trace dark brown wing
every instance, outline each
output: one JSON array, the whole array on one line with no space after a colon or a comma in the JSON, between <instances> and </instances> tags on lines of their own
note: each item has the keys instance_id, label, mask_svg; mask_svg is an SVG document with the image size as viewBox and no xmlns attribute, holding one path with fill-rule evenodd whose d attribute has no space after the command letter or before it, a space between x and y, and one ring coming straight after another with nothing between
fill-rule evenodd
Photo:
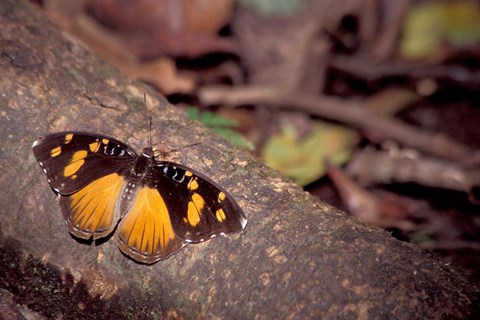
<instances>
[{"instance_id":1,"label":"dark brown wing","mask_svg":"<svg viewBox=\"0 0 480 320\"><path fill-rule=\"evenodd\" d=\"M247 223L244 213L235 200L228 192L210 179L188 167L166 161L162 161L150 168L154 187L158 190L164 201L175 233L179 238L187 242L198 243L218 235L222 235L241 231Z\"/></svg>"},{"instance_id":2,"label":"dark brown wing","mask_svg":"<svg viewBox=\"0 0 480 320\"><path fill-rule=\"evenodd\" d=\"M87 133L75 132L60 132L48 135L34 142L33 147L33 152L38 162L42 168L52 189L57 193L63 195L68 195L74 193L83 188L90 183L100 178L120 171L124 168L132 164L137 155L131 148L119 141L109 137Z\"/></svg>"}]
</instances>

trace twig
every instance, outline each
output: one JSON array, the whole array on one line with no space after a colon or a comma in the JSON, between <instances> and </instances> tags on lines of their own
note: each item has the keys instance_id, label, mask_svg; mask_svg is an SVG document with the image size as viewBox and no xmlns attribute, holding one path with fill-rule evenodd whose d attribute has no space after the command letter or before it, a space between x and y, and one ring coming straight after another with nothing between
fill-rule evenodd
<instances>
[{"instance_id":1,"label":"twig","mask_svg":"<svg viewBox=\"0 0 480 320\"><path fill-rule=\"evenodd\" d=\"M454 163L438 159L427 158L422 156L413 150L381 151L366 149L355 152L354 156L349 163L347 169L350 176L356 177L359 182L364 185L368 185L373 183L380 184L385 184L393 182L405 183L412 182L427 186L469 192L472 187L480 185L479 172L465 169Z\"/></svg>"},{"instance_id":2,"label":"twig","mask_svg":"<svg viewBox=\"0 0 480 320\"><path fill-rule=\"evenodd\" d=\"M458 161L473 156L473 151L468 147L442 134L429 132L400 122L394 119L378 115L363 107L362 103L324 96L282 91L271 87L238 87L216 86L206 86L199 89L199 98L201 102L208 105L217 104L225 104L234 106L262 104L273 108L293 108L314 115L349 124L367 132L372 132L377 136L383 137L383 139L393 139L404 145L426 152L441 158Z\"/></svg>"},{"instance_id":3,"label":"twig","mask_svg":"<svg viewBox=\"0 0 480 320\"><path fill-rule=\"evenodd\" d=\"M383 8L384 15L383 22L377 26L376 40L371 47L366 49L377 59L384 59L392 55L395 49L398 45L398 41L408 9L411 7L412 0L397 0L388 5ZM374 12L376 14L382 10L381 5L377 3L378 6Z\"/></svg>"},{"instance_id":4,"label":"twig","mask_svg":"<svg viewBox=\"0 0 480 320\"><path fill-rule=\"evenodd\" d=\"M444 240L442 241L435 241L431 242L419 243L422 248L433 250L454 250L456 251L461 250L465 250L480 251L480 243L472 241L452 240L448 241Z\"/></svg>"},{"instance_id":5,"label":"twig","mask_svg":"<svg viewBox=\"0 0 480 320\"><path fill-rule=\"evenodd\" d=\"M380 63L376 60L369 59L364 57L353 57L337 55L332 57L329 62L331 66L339 70L355 74L363 77L367 79L377 79L383 77L390 76L407 75L415 77L428 77L449 79L459 83L467 83L470 85L480 85L480 71L471 71L461 66L449 65L429 65L414 63L396 63L392 62L384 63Z\"/></svg>"}]
</instances>

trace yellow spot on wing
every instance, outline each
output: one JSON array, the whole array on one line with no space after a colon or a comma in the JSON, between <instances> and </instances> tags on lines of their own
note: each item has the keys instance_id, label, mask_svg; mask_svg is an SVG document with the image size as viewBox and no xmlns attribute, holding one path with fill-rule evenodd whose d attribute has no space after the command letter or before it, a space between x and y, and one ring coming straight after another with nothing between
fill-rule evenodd
<instances>
[{"instance_id":1,"label":"yellow spot on wing","mask_svg":"<svg viewBox=\"0 0 480 320\"><path fill-rule=\"evenodd\" d=\"M199 186L196 178L192 178L189 182L187 188L190 190L194 190L198 189Z\"/></svg>"},{"instance_id":2,"label":"yellow spot on wing","mask_svg":"<svg viewBox=\"0 0 480 320\"><path fill-rule=\"evenodd\" d=\"M78 160L83 159L88 155L88 152L85 150L82 150L75 152L72 158L71 162L74 162Z\"/></svg>"},{"instance_id":3,"label":"yellow spot on wing","mask_svg":"<svg viewBox=\"0 0 480 320\"><path fill-rule=\"evenodd\" d=\"M194 193L192 196L192 200L194 203L197 209L200 211L202 210L204 205L205 205L204 199L197 193Z\"/></svg>"},{"instance_id":4,"label":"yellow spot on wing","mask_svg":"<svg viewBox=\"0 0 480 320\"><path fill-rule=\"evenodd\" d=\"M70 162L64 169L64 174L63 172L64 177L69 177L74 175L83 165L85 161L84 159L88 154L89 153L85 150L81 150L74 153Z\"/></svg>"},{"instance_id":5,"label":"yellow spot on wing","mask_svg":"<svg viewBox=\"0 0 480 320\"><path fill-rule=\"evenodd\" d=\"M56 147L52 149L50 154L52 158L53 157L56 157L60 155L62 151L60 146L58 147Z\"/></svg>"},{"instance_id":6,"label":"yellow spot on wing","mask_svg":"<svg viewBox=\"0 0 480 320\"><path fill-rule=\"evenodd\" d=\"M223 222L226 218L225 212L221 208L216 211L216 217L219 222Z\"/></svg>"},{"instance_id":7,"label":"yellow spot on wing","mask_svg":"<svg viewBox=\"0 0 480 320\"><path fill-rule=\"evenodd\" d=\"M189 223L191 226L195 227L200 221L200 215L193 202L189 202L188 205L187 221L184 220L184 221Z\"/></svg>"},{"instance_id":8,"label":"yellow spot on wing","mask_svg":"<svg viewBox=\"0 0 480 320\"><path fill-rule=\"evenodd\" d=\"M102 141L103 144L107 145L109 143L109 139L103 138Z\"/></svg>"},{"instance_id":9,"label":"yellow spot on wing","mask_svg":"<svg viewBox=\"0 0 480 320\"><path fill-rule=\"evenodd\" d=\"M75 162L73 162L71 163L64 168L64 177L69 177L74 175L81 167L84 164L85 160L79 160Z\"/></svg>"},{"instance_id":10,"label":"yellow spot on wing","mask_svg":"<svg viewBox=\"0 0 480 320\"><path fill-rule=\"evenodd\" d=\"M194 193L192 196L192 200L188 204L187 214L188 222L192 227L195 227L201 220L201 213L203 208L205 204L204 200L198 193Z\"/></svg>"},{"instance_id":11,"label":"yellow spot on wing","mask_svg":"<svg viewBox=\"0 0 480 320\"><path fill-rule=\"evenodd\" d=\"M79 237L87 239L93 234L94 239L103 237L109 234L113 229L115 225L115 209L117 200L124 184L124 179L116 173L113 173L95 180L77 192L68 197L68 205L64 211L64 215L69 225L70 231Z\"/></svg>"},{"instance_id":12,"label":"yellow spot on wing","mask_svg":"<svg viewBox=\"0 0 480 320\"><path fill-rule=\"evenodd\" d=\"M98 151L100 144L97 140L96 142L90 143L89 146L90 151L94 153Z\"/></svg>"},{"instance_id":13,"label":"yellow spot on wing","mask_svg":"<svg viewBox=\"0 0 480 320\"><path fill-rule=\"evenodd\" d=\"M70 133L68 134L66 134L65 139L65 144L66 144L70 143L73 138L74 134Z\"/></svg>"},{"instance_id":14,"label":"yellow spot on wing","mask_svg":"<svg viewBox=\"0 0 480 320\"><path fill-rule=\"evenodd\" d=\"M218 196L218 202L220 202L224 200L225 200L226 196L224 192L220 192Z\"/></svg>"},{"instance_id":15,"label":"yellow spot on wing","mask_svg":"<svg viewBox=\"0 0 480 320\"><path fill-rule=\"evenodd\" d=\"M176 238L171 223L168 210L163 199L156 189L143 187L138 193L134 202L130 210L126 215L119 228L118 234L120 243L120 248L127 254L134 255L138 254L149 256L165 253L172 250L172 246L177 245L172 241Z\"/></svg>"},{"instance_id":16,"label":"yellow spot on wing","mask_svg":"<svg viewBox=\"0 0 480 320\"><path fill-rule=\"evenodd\" d=\"M185 174L185 176L189 177L193 175L194 174L190 171L186 171Z\"/></svg>"}]
</instances>

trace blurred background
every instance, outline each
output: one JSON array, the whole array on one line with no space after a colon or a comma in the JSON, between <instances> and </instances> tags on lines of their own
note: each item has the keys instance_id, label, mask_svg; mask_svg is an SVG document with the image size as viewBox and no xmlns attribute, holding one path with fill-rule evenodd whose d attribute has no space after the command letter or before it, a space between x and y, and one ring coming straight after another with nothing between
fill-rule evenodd
<instances>
[{"instance_id":1,"label":"blurred background","mask_svg":"<svg viewBox=\"0 0 480 320\"><path fill-rule=\"evenodd\" d=\"M342 209L355 218L386 229L396 238L435 252L448 264L455 264L475 283L480 283L480 108L480 3L476 1L350 0L93 0L34 0L52 21L63 29L69 37L83 43L129 77L148 83L167 97L170 102L232 143L247 150L322 200Z\"/></svg>"}]
</instances>

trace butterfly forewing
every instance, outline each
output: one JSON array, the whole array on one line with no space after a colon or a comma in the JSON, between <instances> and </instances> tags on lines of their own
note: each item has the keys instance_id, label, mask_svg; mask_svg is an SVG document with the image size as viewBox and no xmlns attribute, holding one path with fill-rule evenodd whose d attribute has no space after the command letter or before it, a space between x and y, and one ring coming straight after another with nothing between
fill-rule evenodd
<instances>
[{"instance_id":1,"label":"butterfly forewing","mask_svg":"<svg viewBox=\"0 0 480 320\"><path fill-rule=\"evenodd\" d=\"M117 140L110 138L86 133L74 132L62 132L48 135L34 143L33 150L35 156L40 165L43 169L50 185L54 191L62 195L70 194L76 192L93 181L109 174L117 172L131 164L137 156L134 151L124 144Z\"/></svg>"},{"instance_id":2,"label":"butterfly forewing","mask_svg":"<svg viewBox=\"0 0 480 320\"><path fill-rule=\"evenodd\" d=\"M221 187L205 176L185 166L165 161L157 163L153 169L156 187L165 199L174 228L175 233L179 238L189 242L197 243L211 238L216 235L232 233L242 230L246 224L246 219L243 212L233 198Z\"/></svg>"}]
</instances>

